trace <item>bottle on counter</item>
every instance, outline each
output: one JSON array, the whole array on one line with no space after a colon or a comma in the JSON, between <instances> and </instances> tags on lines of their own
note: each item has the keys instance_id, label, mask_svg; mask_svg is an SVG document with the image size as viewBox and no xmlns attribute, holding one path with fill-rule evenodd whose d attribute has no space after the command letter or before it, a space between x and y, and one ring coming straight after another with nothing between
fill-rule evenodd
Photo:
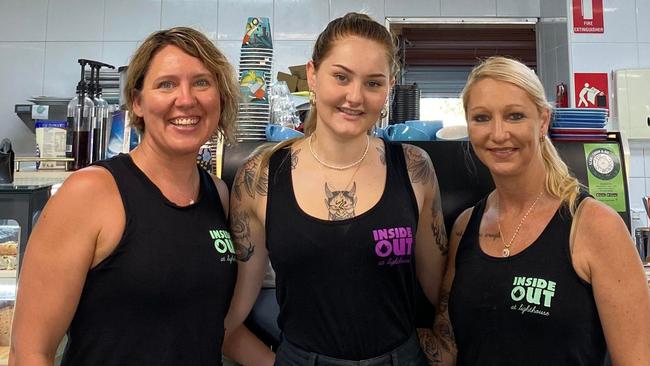
<instances>
[{"instance_id":1,"label":"bottle on counter","mask_svg":"<svg viewBox=\"0 0 650 366\"><path fill-rule=\"evenodd\" d=\"M84 71L87 60L79 59L81 66L81 79L76 87L77 95L69 102L67 115L69 139L66 144L70 143L70 157L74 158L72 165L72 170L77 170L85 167L90 164L92 154L90 140L90 135L95 108L95 104L87 95L87 86L84 77Z\"/></svg>"},{"instance_id":2,"label":"bottle on counter","mask_svg":"<svg viewBox=\"0 0 650 366\"><path fill-rule=\"evenodd\" d=\"M91 70L91 75L92 97L95 107L91 138L92 152L91 162L104 159L106 156L107 138L111 120L114 109L102 96L102 88L100 82L100 69L103 67L114 69L114 66L96 61L90 62Z\"/></svg>"}]
</instances>

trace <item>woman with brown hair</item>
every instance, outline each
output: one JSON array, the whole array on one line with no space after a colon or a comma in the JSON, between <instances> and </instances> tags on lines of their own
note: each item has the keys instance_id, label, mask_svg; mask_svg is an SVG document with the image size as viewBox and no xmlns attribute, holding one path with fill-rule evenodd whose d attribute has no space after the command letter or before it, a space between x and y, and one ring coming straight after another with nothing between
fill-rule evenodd
<instances>
[{"instance_id":1,"label":"woman with brown hair","mask_svg":"<svg viewBox=\"0 0 650 366\"><path fill-rule=\"evenodd\" d=\"M200 147L216 133L230 140L237 111L238 89L233 70L222 53L202 33L189 28L179 27L152 33L137 50L129 66L125 92L131 122L142 134L141 144L134 150L73 173L48 203L29 241L20 278L12 336L10 363L14 365L52 365L57 346L67 330L68 342L61 365L220 365L224 317L233 291L236 272L234 253L227 225L228 193L224 183L197 166L196 157Z\"/></svg>"},{"instance_id":2,"label":"woman with brown hair","mask_svg":"<svg viewBox=\"0 0 650 366\"><path fill-rule=\"evenodd\" d=\"M269 258L276 273L277 298L280 306L279 323L283 337L275 359L275 365L392 365L425 365L427 361L420 348L415 330L415 292L418 280L430 302L437 304L439 286L444 268L447 245L436 175L427 153L415 146L392 143L369 136L368 132L380 118L397 70L394 41L387 29L363 14L350 13L330 22L317 39L311 61L307 65L308 80L312 95L312 110L305 127L305 137L288 141L254 155L238 172L232 191L231 227L240 262L236 289L226 321L225 353L246 365L272 365L275 356L256 340L242 325L258 294Z\"/></svg>"}]
</instances>

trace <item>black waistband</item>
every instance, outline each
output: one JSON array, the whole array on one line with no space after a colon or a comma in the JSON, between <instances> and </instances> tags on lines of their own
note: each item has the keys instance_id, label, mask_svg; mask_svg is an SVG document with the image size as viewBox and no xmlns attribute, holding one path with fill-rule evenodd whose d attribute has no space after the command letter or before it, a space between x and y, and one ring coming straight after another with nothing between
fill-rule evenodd
<instances>
[{"instance_id":1,"label":"black waistband","mask_svg":"<svg viewBox=\"0 0 650 366\"><path fill-rule=\"evenodd\" d=\"M280 366L299 364L306 366L385 366L412 365L426 365L424 357L421 350L417 334L414 332L404 343L393 350L382 355L372 358L358 361L339 359L304 350L284 339L278 349L275 365ZM410 359L417 359L419 354L421 357L422 363L404 362ZM290 359L284 359L286 357Z\"/></svg>"}]
</instances>

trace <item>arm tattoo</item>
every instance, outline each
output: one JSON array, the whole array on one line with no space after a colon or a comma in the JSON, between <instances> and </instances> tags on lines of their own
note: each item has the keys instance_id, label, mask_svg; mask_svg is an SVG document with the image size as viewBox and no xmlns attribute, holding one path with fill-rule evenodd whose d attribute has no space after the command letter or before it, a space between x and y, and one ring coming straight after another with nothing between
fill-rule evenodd
<instances>
[{"instance_id":1,"label":"arm tattoo","mask_svg":"<svg viewBox=\"0 0 650 366\"><path fill-rule=\"evenodd\" d=\"M452 357L456 354L454 336L448 314L448 310L449 292L443 289L440 296L440 301L433 329L418 329L418 334L422 349L428 360L429 365L438 365L443 363L443 353L448 355L444 358Z\"/></svg>"},{"instance_id":2,"label":"arm tattoo","mask_svg":"<svg viewBox=\"0 0 650 366\"><path fill-rule=\"evenodd\" d=\"M437 343L434 335L431 329L418 328L417 331L420 343L422 350L426 357L428 361L429 365L436 365L442 363L442 358L439 347Z\"/></svg>"},{"instance_id":3,"label":"arm tattoo","mask_svg":"<svg viewBox=\"0 0 650 366\"><path fill-rule=\"evenodd\" d=\"M380 162L385 166L386 164L386 160L385 151L384 147L376 147L377 152L378 150Z\"/></svg>"},{"instance_id":4,"label":"arm tattoo","mask_svg":"<svg viewBox=\"0 0 650 366\"><path fill-rule=\"evenodd\" d=\"M411 177L412 183L430 184L435 178L434 171L430 160L423 156L424 152L412 146L404 144L404 148L406 159L407 169Z\"/></svg>"},{"instance_id":5,"label":"arm tattoo","mask_svg":"<svg viewBox=\"0 0 650 366\"><path fill-rule=\"evenodd\" d=\"M299 149L296 150L291 152L291 159L290 157L291 163L291 169L294 170L296 169L298 162L298 155L301 150Z\"/></svg>"},{"instance_id":6,"label":"arm tattoo","mask_svg":"<svg viewBox=\"0 0 650 366\"><path fill-rule=\"evenodd\" d=\"M447 350L450 351L455 342L454 340L454 336L448 312L449 296L449 291L442 289L440 295L439 312L440 316L438 316L435 322L434 327L438 336L441 338L443 347Z\"/></svg>"},{"instance_id":7,"label":"arm tattoo","mask_svg":"<svg viewBox=\"0 0 650 366\"><path fill-rule=\"evenodd\" d=\"M448 243L446 231L444 224L444 220L439 203L435 199L432 206L432 216L433 220L431 226L434 238L435 243L443 256L447 256L449 248Z\"/></svg>"},{"instance_id":8,"label":"arm tattoo","mask_svg":"<svg viewBox=\"0 0 650 366\"><path fill-rule=\"evenodd\" d=\"M257 155L257 157L250 159L241 169L238 175L238 178L235 183L233 188L236 198L241 201L242 197L242 186L251 198L255 198L256 193L266 197L268 186L268 168L262 170L258 178L256 179L257 170L259 165L261 162L261 157Z\"/></svg>"},{"instance_id":9,"label":"arm tattoo","mask_svg":"<svg viewBox=\"0 0 650 366\"><path fill-rule=\"evenodd\" d=\"M244 262L248 261L254 253L255 246L251 243L250 234L249 217L247 213L243 212L233 212L231 220L231 231L236 248L236 255L238 260Z\"/></svg>"},{"instance_id":10,"label":"arm tattoo","mask_svg":"<svg viewBox=\"0 0 650 366\"><path fill-rule=\"evenodd\" d=\"M355 195L356 191L356 182L354 182L352 188L348 191L344 190L338 191L331 191L326 181L325 186L325 191L326 197L324 201L329 213L328 216L329 220L334 221L342 220L354 217L355 215L354 211L358 199Z\"/></svg>"}]
</instances>

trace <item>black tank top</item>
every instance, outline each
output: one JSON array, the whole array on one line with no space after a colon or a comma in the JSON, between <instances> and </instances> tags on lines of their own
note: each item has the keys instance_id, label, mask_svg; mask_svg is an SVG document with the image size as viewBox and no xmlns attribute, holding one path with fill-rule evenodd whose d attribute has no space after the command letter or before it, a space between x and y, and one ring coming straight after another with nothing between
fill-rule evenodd
<instances>
[{"instance_id":1,"label":"black tank top","mask_svg":"<svg viewBox=\"0 0 650 366\"><path fill-rule=\"evenodd\" d=\"M479 246L478 233L486 202L485 197L475 207L459 245L456 260L456 272L450 295L449 311L458 349L458 365L603 365L606 349L605 341L591 286L579 278L572 265L569 241L572 218L565 204L560 207L536 241L523 251L508 258L497 258L486 255ZM580 202L587 195L581 195Z\"/></svg>"},{"instance_id":2,"label":"black tank top","mask_svg":"<svg viewBox=\"0 0 650 366\"><path fill-rule=\"evenodd\" d=\"M224 328L223 321L232 295L236 273L236 262L224 212L216 187L208 173L200 169L200 189L198 202L181 208L165 198L161 192L134 163L129 155L120 155L109 160L96 163L110 171L115 180L122 199L126 216L126 224L122 238L112 254L89 271L76 312L68 330L68 341L62 365L221 365L221 350Z\"/></svg>"},{"instance_id":3,"label":"black tank top","mask_svg":"<svg viewBox=\"0 0 650 366\"><path fill-rule=\"evenodd\" d=\"M276 272L277 295L280 306L279 324L287 340L305 350L343 359L354 360L366 359L388 352L406 341L414 330L415 297L415 236L418 220L418 208L409 178L401 145L386 143L386 178L384 191L378 203L369 210L353 218L339 221L329 221L310 216L300 209L294 195L288 148L278 151L271 157L266 218L267 247L272 264ZM325 188L314 187L314 194L321 194L325 200ZM358 195L363 195L363 189L357 188Z\"/></svg>"}]
</instances>

